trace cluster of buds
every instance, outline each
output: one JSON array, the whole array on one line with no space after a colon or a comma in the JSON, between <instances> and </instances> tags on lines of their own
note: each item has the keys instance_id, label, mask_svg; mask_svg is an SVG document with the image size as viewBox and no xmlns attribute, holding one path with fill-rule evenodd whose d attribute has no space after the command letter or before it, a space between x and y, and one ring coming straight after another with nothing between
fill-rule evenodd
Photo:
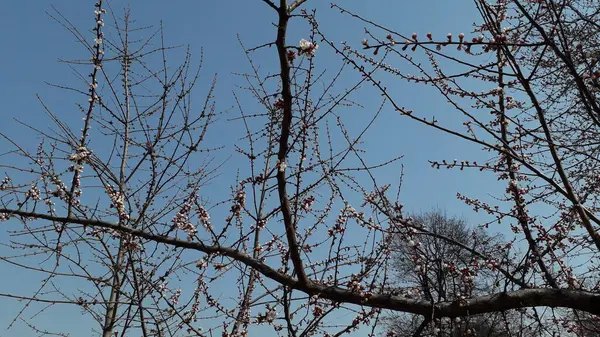
<instances>
[{"instance_id":1,"label":"cluster of buds","mask_svg":"<svg viewBox=\"0 0 600 337\"><path fill-rule=\"evenodd\" d=\"M589 79L593 81L600 79L600 71L593 71L595 72L583 74L582 77L584 79Z\"/></svg>"},{"instance_id":2,"label":"cluster of buds","mask_svg":"<svg viewBox=\"0 0 600 337\"><path fill-rule=\"evenodd\" d=\"M339 233L339 234L343 234L345 231L345 224L347 220L347 218L343 212L339 214L333 227L327 230L330 237L332 237Z\"/></svg>"},{"instance_id":3,"label":"cluster of buds","mask_svg":"<svg viewBox=\"0 0 600 337\"><path fill-rule=\"evenodd\" d=\"M9 177L5 177L0 183L0 191L2 191L6 190L11 187L11 179Z\"/></svg>"},{"instance_id":4,"label":"cluster of buds","mask_svg":"<svg viewBox=\"0 0 600 337\"><path fill-rule=\"evenodd\" d=\"M458 43L457 50L461 51L464 47L465 53L471 53L471 48L472 44L478 44L483 42L484 38L483 36L471 39L471 43L465 41L465 34L461 32L458 35ZM433 35L430 31L425 35L430 43L436 43L436 50L440 51L442 47L454 42L452 33L448 33L446 36L446 41L442 42L435 42L433 39ZM410 41L409 39L402 50L406 50L408 44L414 44L412 51L416 50L416 46L418 43L417 34L413 33Z\"/></svg>"},{"instance_id":5,"label":"cluster of buds","mask_svg":"<svg viewBox=\"0 0 600 337\"><path fill-rule=\"evenodd\" d=\"M579 288L581 287L581 283L572 273L570 271L566 277L567 283L569 287L569 288L573 289L574 288Z\"/></svg>"},{"instance_id":6,"label":"cluster of buds","mask_svg":"<svg viewBox=\"0 0 600 337\"><path fill-rule=\"evenodd\" d=\"M142 248L141 244L138 241L134 236L128 234L124 234L123 236L122 234L123 241L123 245L124 249L131 252L141 250Z\"/></svg>"},{"instance_id":7,"label":"cluster of buds","mask_svg":"<svg viewBox=\"0 0 600 337\"><path fill-rule=\"evenodd\" d=\"M458 268L454 263L450 262L449 264L447 263L443 263L442 266L447 272L453 273L457 272Z\"/></svg>"},{"instance_id":8,"label":"cluster of buds","mask_svg":"<svg viewBox=\"0 0 600 337\"><path fill-rule=\"evenodd\" d=\"M322 316L324 312L324 310L321 304L320 302L319 304L319 299L318 295L314 295L310 297L309 301L309 305L313 306L312 311L313 316L317 318Z\"/></svg>"},{"instance_id":9,"label":"cluster of buds","mask_svg":"<svg viewBox=\"0 0 600 337\"><path fill-rule=\"evenodd\" d=\"M81 146L76 149L76 151L68 156L68 160L74 162L79 163L84 161L88 159L91 154L91 152L87 150L86 146Z\"/></svg>"},{"instance_id":10,"label":"cluster of buds","mask_svg":"<svg viewBox=\"0 0 600 337\"><path fill-rule=\"evenodd\" d=\"M196 263L196 267L199 269L205 269L208 265L208 261L207 263L206 259L202 258Z\"/></svg>"},{"instance_id":11,"label":"cluster of buds","mask_svg":"<svg viewBox=\"0 0 600 337\"><path fill-rule=\"evenodd\" d=\"M96 25L94 29L95 32L96 30L96 36L94 40L95 45L99 48L100 46L103 42L102 37L103 39L103 34L100 29L104 26L102 15L106 14L106 10L100 7L102 6L101 2L97 2L95 5L96 9L95 8L94 13L96 20Z\"/></svg>"},{"instance_id":12,"label":"cluster of buds","mask_svg":"<svg viewBox=\"0 0 600 337\"><path fill-rule=\"evenodd\" d=\"M207 210L202 206L198 206L198 211L197 209L198 215L198 217L201 222L205 227L210 228L210 224L209 219L210 221L210 216Z\"/></svg>"},{"instance_id":13,"label":"cluster of buds","mask_svg":"<svg viewBox=\"0 0 600 337\"><path fill-rule=\"evenodd\" d=\"M25 194L26 197L36 201L41 200L41 193L39 189L35 186L32 186Z\"/></svg>"},{"instance_id":14,"label":"cluster of buds","mask_svg":"<svg viewBox=\"0 0 600 337\"><path fill-rule=\"evenodd\" d=\"M177 289L170 297L169 299L170 303L174 306L178 305L180 296L182 292L182 290L181 289Z\"/></svg>"},{"instance_id":15,"label":"cluster of buds","mask_svg":"<svg viewBox=\"0 0 600 337\"><path fill-rule=\"evenodd\" d=\"M243 189L243 185L242 187L241 185L240 190L237 191L235 196L233 199L233 204L230 209L231 215L228 219L228 221L234 218L234 217L238 217L238 219L241 215L241 210L245 207L246 195L245 191Z\"/></svg>"},{"instance_id":16,"label":"cluster of buds","mask_svg":"<svg viewBox=\"0 0 600 337\"><path fill-rule=\"evenodd\" d=\"M373 317L380 312L381 309L377 308L372 308L368 311L367 311L363 308L352 321L351 328L355 331L359 329L361 324L368 326L370 325L371 318ZM376 336L373 334L368 334L367 337Z\"/></svg>"},{"instance_id":17,"label":"cluster of buds","mask_svg":"<svg viewBox=\"0 0 600 337\"><path fill-rule=\"evenodd\" d=\"M387 40L389 41L390 45L394 46L396 43L396 42L393 37L392 34L388 34L386 37ZM414 38L414 39L416 43L416 35ZM367 41L365 40L364 40L365 42ZM413 35L415 35L414 33Z\"/></svg>"},{"instance_id":18,"label":"cluster of buds","mask_svg":"<svg viewBox=\"0 0 600 337\"><path fill-rule=\"evenodd\" d=\"M317 304L313 307L312 312L314 317L319 317L323 315L324 309L322 307Z\"/></svg>"},{"instance_id":19,"label":"cluster of buds","mask_svg":"<svg viewBox=\"0 0 600 337\"><path fill-rule=\"evenodd\" d=\"M492 259L488 259L490 260L486 260L486 265L489 269L493 269L497 267L498 265L496 261Z\"/></svg>"},{"instance_id":20,"label":"cluster of buds","mask_svg":"<svg viewBox=\"0 0 600 337\"><path fill-rule=\"evenodd\" d=\"M105 229L97 228L88 228L89 231L86 233L87 235L96 237L99 239L103 238L102 237L102 234L106 232L106 230ZM62 228L58 227L57 230L58 231Z\"/></svg>"},{"instance_id":21,"label":"cluster of buds","mask_svg":"<svg viewBox=\"0 0 600 337\"><path fill-rule=\"evenodd\" d=\"M56 211L53 207L55 204L54 200L53 202L51 198L52 197L47 197L44 199L44 203L51 209L49 210L52 214L53 213Z\"/></svg>"},{"instance_id":22,"label":"cluster of buds","mask_svg":"<svg viewBox=\"0 0 600 337\"><path fill-rule=\"evenodd\" d=\"M345 232L345 226L346 222L350 219L355 219L357 223L363 226L368 223L365 218L365 214L358 211L348 203L346 202L344 209L339 214L333 227L328 230L329 236L333 236L337 233L341 234Z\"/></svg>"},{"instance_id":23,"label":"cluster of buds","mask_svg":"<svg viewBox=\"0 0 600 337\"><path fill-rule=\"evenodd\" d=\"M122 193L113 187L106 184L105 188L110 199L111 203L109 208L115 208L119 214L119 218L121 221L125 221L129 219L129 215L126 213L123 193Z\"/></svg>"},{"instance_id":24,"label":"cluster of buds","mask_svg":"<svg viewBox=\"0 0 600 337\"><path fill-rule=\"evenodd\" d=\"M514 198L515 197L519 197L518 198L520 202L524 202L524 200L522 196L528 193L530 189L526 188L520 188L518 184L518 180L516 179L510 179L507 187L506 192L512 194Z\"/></svg>"},{"instance_id":25,"label":"cluster of buds","mask_svg":"<svg viewBox=\"0 0 600 337\"><path fill-rule=\"evenodd\" d=\"M575 333L578 335L579 335L586 330L585 329L581 324L567 321L563 321L561 324L563 328L565 328L567 333L572 334L570 333Z\"/></svg>"},{"instance_id":26,"label":"cluster of buds","mask_svg":"<svg viewBox=\"0 0 600 337\"><path fill-rule=\"evenodd\" d=\"M265 322L270 324L274 322L277 317L277 312L275 308L276 307L271 307L268 303L266 306L266 312L263 314L259 314L257 318L257 323L263 323Z\"/></svg>"},{"instance_id":27,"label":"cluster of buds","mask_svg":"<svg viewBox=\"0 0 600 337\"><path fill-rule=\"evenodd\" d=\"M455 159L451 161L442 160L441 162L435 161L430 161L432 168L440 169L442 167L449 169L458 168L463 171L465 167L479 168L480 172L486 169L492 169L489 163L487 163L480 165L475 161L471 162L467 160L459 160ZM468 130L472 130L469 123L467 122L462 124L466 126Z\"/></svg>"},{"instance_id":28,"label":"cluster of buds","mask_svg":"<svg viewBox=\"0 0 600 337\"><path fill-rule=\"evenodd\" d=\"M378 193L374 192L372 193L365 193L364 197L364 201L362 205L361 206L363 207L368 204L373 205L375 205L379 197Z\"/></svg>"},{"instance_id":29,"label":"cluster of buds","mask_svg":"<svg viewBox=\"0 0 600 337\"><path fill-rule=\"evenodd\" d=\"M495 51L499 49L503 43L507 42L507 38L505 34L500 34L489 39L488 44L482 49L486 52L491 51Z\"/></svg>"},{"instance_id":30,"label":"cluster of buds","mask_svg":"<svg viewBox=\"0 0 600 337\"><path fill-rule=\"evenodd\" d=\"M213 263L213 267L216 271L220 271L224 270L227 266L226 264L222 263Z\"/></svg>"},{"instance_id":31,"label":"cluster of buds","mask_svg":"<svg viewBox=\"0 0 600 337\"><path fill-rule=\"evenodd\" d=\"M315 199L314 196L310 196L306 198L305 198L302 203L302 209L306 212L310 212L311 209Z\"/></svg>"},{"instance_id":32,"label":"cluster of buds","mask_svg":"<svg viewBox=\"0 0 600 337\"><path fill-rule=\"evenodd\" d=\"M484 202L477 199L470 198L459 193L457 193L457 199L462 200L466 204L472 207L475 212L479 212L481 210L485 211L486 213L491 215L494 214L498 214L499 212L499 206L492 206Z\"/></svg>"},{"instance_id":33,"label":"cluster of buds","mask_svg":"<svg viewBox=\"0 0 600 337\"><path fill-rule=\"evenodd\" d=\"M286 55L289 62L292 63L294 62L296 55L296 53L292 50L287 50Z\"/></svg>"},{"instance_id":34,"label":"cluster of buds","mask_svg":"<svg viewBox=\"0 0 600 337\"><path fill-rule=\"evenodd\" d=\"M185 200L183 205L174 217L172 221L174 227L182 230L188 235L188 239L191 240L197 232L196 228L189 220L192 207L190 200Z\"/></svg>"},{"instance_id":35,"label":"cluster of buds","mask_svg":"<svg viewBox=\"0 0 600 337\"><path fill-rule=\"evenodd\" d=\"M259 173L258 175L251 180L252 184L255 185L263 183L265 181L265 177L264 177L263 173Z\"/></svg>"},{"instance_id":36,"label":"cluster of buds","mask_svg":"<svg viewBox=\"0 0 600 337\"><path fill-rule=\"evenodd\" d=\"M509 110L522 107L522 104L514 99L514 98L510 96L506 96L506 100L505 107L506 110Z\"/></svg>"},{"instance_id":37,"label":"cluster of buds","mask_svg":"<svg viewBox=\"0 0 600 337\"><path fill-rule=\"evenodd\" d=\"M245 205L246 198L246 194L244 190L240 190L236 193L235 202L237 203L242 207L246 206Z\"/></svg>"},{"instance_id":38,"label":"cluster of buds","mask_svg":"<svg viewBox=\"0 0 600 337\"><path fill-rule=\"evenodd\" d=\"M252 230L257 229L255 228L262 229L266 226L266 219L261 219L257 221L256 226L255 225L251 225L250 228Z\"/></svg>"},{"instance_id":39,"label":"cluster of buds","mask_svg":"<svg viewBox=\"0 0 600 337\"><path fill-rule=\"evenodd\" d=\"M483 42L485 38L483 35L480 35L480 36L472 38L471 42L474 43L479 44L483 43Z\"/></svg>"},{"instance_id":40,"label":"cluster of buds","mask_svg":"<svg viewBox=\"0 0 600 337\"><path fill-rule=\"evenodd\" d=\"M350 279L347 283L346 285L352 293L358 294L362 299L364 301L368 300L372 295L371 291L366 291L365 287L361 284L359 275L352 274Z\"/></svg>"},{"instance_id":41,"label":"cluster of buds","mask_svg":"<svg viewBox=\"0 0 600 337\"><path fill-rule=\"evenodd\" d=\"M95 8L94 12L96 24L93 29L95 35L93 47L96 50L91 60L94 67L94 71L89 75L92 79L89 84L90 88L89 87L90 96L88 100L89 104L94 104L95 101L99 101L100 99L96 93L96 89L98 85L96 78L96 74L102 67L102 61L104 54L103 43L103 39L104 35L102 31L102 27L104 26L103 15L106 14L106 10L102 8L102 1L98 1L100 2L95 3ZM85 129L84 133L88 131Z\"/></svg>"},{"instance_id":42,"label":"cluster of buds","mask_svg":"<svg viewBox=\"0 0 600 337\"><path fill-rule=\"evenodd\" d=\"M63 183L57 175L51 175L50 179L52 183L56 186L56 190L51 192L52 196L55 197L59 198L64 201L67 201L67 188L66 184Z\"/></svg>"},{"instance_id":43,"label":"cluster of buds","mask_svg":"<svg viewBox=\"0 0 600 337\"><path fill-rule=\"evenodd\" d=\"M412 239L408 240L407 244L409 247L416 248L420 247L421 243Z\"/></svg>"},{"instance_id":44,"label":"cluster of buds","mask_svg":"<svg viewBox=\"0 0 600 337\"><path fill-rule=\"evenodd\" d=\"M405 291L403 291L403 296L407 298L419 298L422 294L421 289L417 288L419 287L415 287L413 288L408 289Z\"/></svg>"},{"instance_id":45,"label":"cluster of buds","mask_svg":"<svg viewBox=\"0 0 600 337\"><path fill-rule=\"evenodd\" d=\"M387 203L390 201L385 198L385 194L389 189L391 187L390 183L382 186L381 185L380 189L370 193L365 193L363 198L364 202L361 205L362 208L368 204L372 205L376 205L379 199L383 199L380 201Z\"/></svg>"},{"instance_id":46,"label":"cluster of buds","mask_svg":"<svg viewBox=\"0 0 600 337\"><path fill-rule=\"evenodd\" d=\"M199 303L201 296L201 288L203 284L200 278L198 281L198 285L194 290L194 299L191 310L188 310L184 311L184 322L187 323L196 322L197 320L197 314L200 310ZM191 332L188 329L188 333Z\"/></svg>"},{"instance_id":47,"label":"cluster of buds","mask_svg":"<svg viewBox=\"0 0 600 337\"><path fill-rule=\"evenodd\" d=\"M284 107L284 100L281 98L280 98L275 101L274 106L277 110L282 110Z\"/></svg>"},{"instance_id":48,"label":"cluster of buds","mask_svg":"<svg viewBox=\"0 0 600 337\"><path fill-rule=\"evenodd\" d=\"M352 292L357 293L362 292L362 291L364 288L365 287L361 285L360 280L355 276L357 275L352 275L351 280L347 282L347 286Z\"/></svg>"},{"instance_id":49,"label":"cluster of buds","mask_svg":"<svg viewBox=\"0 0 600 337\"><path fill-rule=\"evenodd\" d=\"M67 167L70 172L77 172L78 175L83 172L83 165L79 163ZM80 181L79 177L77 177L75 186L77 187L80 186Z\"/></svg>"},{"instance_id":50,"label":"cluster of buds","mask_svg":"<svg viewBox=\"0 0 600 337\"><path fill-rule=\"evenodd\" d=\"M271 251L276 243L278 242L279 238L278 236L273 236L272 238L263 245L263 249L267 251L267 252Z\"/></svg>"},{"instance_id":51,"label":"cluster of buds","mask_svg":"<svg viewBox=\"0 0 600 337\"><path fill-rule=\"evenodd\" d=\"M463 283L464 282L468 284L469 284L473 282L477 273L476 269L472 269L468 267L464 267L460 269L460 272Z\"/></svg>"},{"instance_id":52,"label":"cluster of buds","mask_svg":"<svg viewBox=\"0 0 600 337\"><path fill-rule=\"evenodd\" d=\"M496 87L489 91L489 94L493 96L498 96L504 92L504 89L501 87Z\"/></svg>"},{"instance_id":53,"label":"cluster of buds","mask_svg":"<svg viewBox=\"0 0 600 337\"><path fill-rule=\"evenodd\" d=\"M68 156L68 160L75 163L67 168L74 173L73 183L74 193L68 201L77 206L81 201L72 197L79 197L83 192L79 188L81 183L80 176L83 170L83 163L91 154L84 146L90 127L89 119L92 118L90 114L96 101L100 101L100 97L97 94L96 90L98 86L97 75L98 71L102 68L102 60L104 55L103 42L104 35L101 28L104 26L103 15L106 14L106 10L102 8L102 0L95 3L94 15L96 24L93 29L95 33L94 42L92 46L93 53L91 61L94 66L94 70L88 75L91 79L89 83L89 96L88 100L89 104L89 109L86 117L84 117L85 125L81 131L83 133L80 140L80 147L73 153ZM120 217L125 214L120 213Z\"/></svg>"}]
</instances>

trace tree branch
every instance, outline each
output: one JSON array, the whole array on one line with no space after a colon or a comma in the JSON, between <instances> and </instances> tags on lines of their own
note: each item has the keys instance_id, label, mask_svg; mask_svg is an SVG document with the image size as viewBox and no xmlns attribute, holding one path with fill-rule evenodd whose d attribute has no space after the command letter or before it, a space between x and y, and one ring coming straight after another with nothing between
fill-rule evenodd
<instances>
[{"instance_id":1,"label":"tree branch","mask_svg":"<svg viewBox=\"0 0 600 337\"><path fill-rule=\"evenodd\" d=\"M286 175L285 170L287 154L289 145L288 140L290 133L292 118L292 97L290 79L290 67L287 59L286 38L286 33L289 16L286 9L286 0L281 0L277 36L276 43L280 65L280 75L282 88L281 93L283 100L283 117L279 145L278 156L279 166L277 176L278 190L281 207L281 212L283 217L289 249L291 259L300 282L307 283L307 277L303 267L296 237L296 230L294 223L290 204L286 189Z\"/></svg>"},{"instance_id":2,"label":"tree branch","mask_svg":"<svg viewBox=\"0 0 600 337\"><path fill-rule=\"evenodd\" d=\"M217 245L207 245L201 242L186 241L154 234L113 223L96 220L61 217L37 213L6 209L0 209L0 213L46 220L68 224L76 224L111 229L134 236L177 247L200 251L209 254L218 254L238 261L256 270L266 277L281 284L303 292L311 296L315 295L339 303L347 303L421 315L429 317L433 319L443 317L462 317L484 313L499 312L514 309L539 306L568 308L588 312L595 315L600 315L600 294L585 291L566 289L552 289L548 288L526 289L508 292L504 292L452 302L444 302L435 304L425 301L387 294L375 294L371 296L364 296L352 291L335 286L322 285L315 282L302 282L277 271L265 264L234 248Z\"/></svg>"},{"instance_id":3,"label":"tree branch","mask_svg":"<svg viewBox=\"0 0 600 337\"><path fill-rule=\"evenodd\" d=\"M268 0L261 0L275 10L278 11L279 11L279 9L272 1Z\"/></svg>"},{"instance_id":4,"label":"tree branch","mask_svg":"<svg viewBox=\"0 0 600 337\"><path fill-rule=\"evenodd\" d=\"M296 0L290 5L289 5L288 9L288 13L291 13L296 9L306 2L308 0Z\"/></svg>"}]
</instances>

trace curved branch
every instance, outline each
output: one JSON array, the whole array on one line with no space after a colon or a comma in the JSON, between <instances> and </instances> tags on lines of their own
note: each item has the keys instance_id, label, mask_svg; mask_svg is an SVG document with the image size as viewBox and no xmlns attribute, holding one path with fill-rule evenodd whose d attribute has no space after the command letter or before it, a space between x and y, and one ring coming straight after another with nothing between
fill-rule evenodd
<instances>
[{"instance_id":1,"label":"curved branch","mask_svg":"<svg viewBox=\"0 0 600 337\"><path fill-rule=\"evenodd\" d=\"M77 224L112 229L138 237L177 247L200 251L209 254L218 254L238 261L256 270L266 277L281 284L303 292L309 295L314 295L339 303L347 303L421 315L433 318L447 317L451 318L530 307L561 307L584 311L596 315L600 315L600 293L594 293L580 290L543 288L518 290L509 292L504 292L452 302L445 302L434 304L426 301L387 294L375 294L371 296L364 296L352 291L335 286L322 285L315 282L302 282L280 272L240 251L227 247L216 245L207 245L201 242L184 241L175 238L158 235L109 222L96 220L61 217L37 213L6 209L0 209L0 213L53 221L68 224Z\"/></svg>"}]
</instances>

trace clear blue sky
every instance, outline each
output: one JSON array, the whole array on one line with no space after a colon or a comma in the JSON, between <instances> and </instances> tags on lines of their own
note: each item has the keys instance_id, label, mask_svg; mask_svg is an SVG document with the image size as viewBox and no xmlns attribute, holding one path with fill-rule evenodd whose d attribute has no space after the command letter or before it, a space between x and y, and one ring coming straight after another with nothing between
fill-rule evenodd
<instances>
[{"instance_id":1,"label":"clear blue sky","mask_svg":"<svg viewBox=\"0 0 600 337\"><path fill-rule=\"evenodd\" d=\"M3 47L0 53L0 106L2 117L1 131L33 150L39 141L15 119L43 128L49 124L36 97L36 93L63 118L70 120L79 116L73 103L64 92L48 87L43 81L58 83L73 82L73 71L56 60L88 58L72 36L45 14L52 4L77 27L84 31L89 30L94 0L22 1L6 0L0 13L0 39ZM200 80L202 89L206 87L213 73L218 73L219 79L216 95L219 109L223 110L233 106L232 91L241 79L230 74L248 71L248 65L236 39L238 33L247 47L273 41L275 32L271 23L276 19L272 10L259 0L202 0L186 0L111 1L113 9L118 10L130 3L133 17L139 25L156 25L163 19L167 42L172 45L189 44L195 54L204 49L204 79ZM436 207L447 210L449 214L463 216L475 224L489 219L473 212L455 197L457 192L473 196L485 196L488 192L498 194L502 192L491 175L483 175L478 172L437 170L431 169L426 160L455 159L480 160L484 158L478 149L462 141L415 124L388 109L368 136L370 144L381 144L369 147L367 157L374 162L404 154L405 177L402 200L409 211L426 211ZM429 31L442 38L447 32L469 32L476 15L469 1L422 0L418 1L376 0L345 0L338 4L409 35L414 31L423 36ZM402 100L401 104L427 116L435 116L453 123L458 123L442 99L423 87L408 85L403 82L392 82L387 86ZM309 0L306 8L316 8L321 28L335 41L345 40L357 47L364 36L362 25L341 15L329 7L329 1ZM78 309L55 307L48 310L40 320L58 330L67 330L74 336L89 336L89 322L82 320ZM0 284L0 292L30 295L39 283L25 272L0 263L0 273L4 275ZM0 298L0 337L31 335L22 323L7 332L3 331L22 304L12 300ZM219 126L220 130L213 131L214 141L230 146L236 127ZM332 51L323 45L318 51L319 67L325 69L336 61ZM289 41L293 43L308 35L305 25L293 23ZM381 173L381 180L397 183L397 166ZM360 103L369 109L377 106L380 97L364 95ZM236 168L235 158L229 166ZM6 145L0 140L0 150ZM33 310L23 317L35 314Z\"/></svg>"}]
</instances>

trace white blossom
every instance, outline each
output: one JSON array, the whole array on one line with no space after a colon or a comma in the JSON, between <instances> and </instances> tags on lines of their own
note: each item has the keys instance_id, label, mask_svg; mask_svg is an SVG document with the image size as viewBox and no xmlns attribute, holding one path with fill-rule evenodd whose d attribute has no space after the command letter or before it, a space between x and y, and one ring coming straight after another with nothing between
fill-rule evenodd
<instances>
[{"instance_id":1,"label":"white blossom","mask_svg":"<svg viewBox=\"0 0 600 337\"><path fill-rule=\"evenodd\" d=\"M266 317L266 321L270 323L274 321L276 319L277 315L277 313L274 308L272 308L267 312Z\"/></svg>"},{"instance_id":2,"label":"white blossom","mask_svg":"<svg viewBox=\"0 0 600 337\"><path fill-rule=\"evenodd\" d=\"M314 56L315 53L319 46L316 44L310 41L303 39L301 39L299 44L299 48L300 50L299 54L304 54L310 57Z\"/></svg>"},{"instance_id":3,"label":"white blossom","mask_svg":"<svg viewBox=\"0 0 600 337\"><path fill-rule=\"evenodd\" d=\"M279 165L279 172L285 172L286 167L287 169L287 164L285 162L281 162Z\"/></svg>"},{"instance_id":4,"label":"white blossom","mask_svg":"<svg viewBox=\"0 0 600 337\"><path fill-rule=\"evenodd\" d=\"M86 160L91 154L91 153L86 147L82 146L77 148L75 152L69 155L68 159L71 161L76 162L80 162Z\"/></svg>"}]
</instances>

